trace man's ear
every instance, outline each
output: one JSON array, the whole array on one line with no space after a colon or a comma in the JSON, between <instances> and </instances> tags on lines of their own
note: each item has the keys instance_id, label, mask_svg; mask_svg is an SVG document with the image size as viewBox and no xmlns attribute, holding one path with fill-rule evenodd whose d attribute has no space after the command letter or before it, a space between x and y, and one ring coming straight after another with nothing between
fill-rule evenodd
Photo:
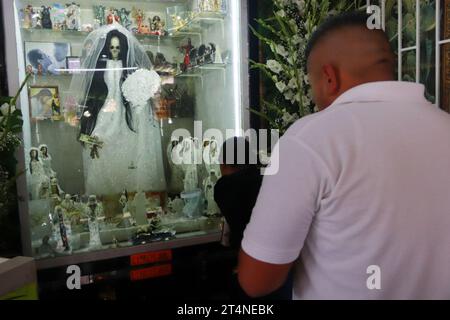
<instances>
[{"instance_id":1,"label":"man's ear","mask_svg":"<svg viewBox=\"0 0 450 320\"><path fill-rule=\"evenodd\" d=\"M323 74L326 84L326 92L328 96L334 96L339 92L340 86L337 70L333 65L327 64L322 67L322 70Z\"/></svg>"}]
</instances>

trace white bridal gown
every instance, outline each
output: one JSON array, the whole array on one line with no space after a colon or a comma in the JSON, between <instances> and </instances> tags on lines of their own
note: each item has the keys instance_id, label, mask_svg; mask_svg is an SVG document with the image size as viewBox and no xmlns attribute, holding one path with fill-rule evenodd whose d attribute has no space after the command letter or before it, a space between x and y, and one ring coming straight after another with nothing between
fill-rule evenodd
<instances>
[{"instance_id":1,"label":"white bridal gown","mask_svg":"<svg viewBox=\"0 0 450 320\"><path fill-rule=\"evenodd\" d=\"M86 189L87 194L104 195L110 195L122 193L125 188L128 192L145 191L164 191L166 187L162 155L160 128L153 120L150 111L150 104L132 109L133 124L135 132L131 131L127 125L125 108L123 104L121 89L121 82L122 70L116 70L122 68L122 61L107 60L107 69L104 74L104 79L108 89L108 95L105 103L99 113L92 136L97 136L103 143L103 147L99 149L99 158L94 159L90 158L90 148L85 148L84 157Z\"/></svg>"}]
</instances>

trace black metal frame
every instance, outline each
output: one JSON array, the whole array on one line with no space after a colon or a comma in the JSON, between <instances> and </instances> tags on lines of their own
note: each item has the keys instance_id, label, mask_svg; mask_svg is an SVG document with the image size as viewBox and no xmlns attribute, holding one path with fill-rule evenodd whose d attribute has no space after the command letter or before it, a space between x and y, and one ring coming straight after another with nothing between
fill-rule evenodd
<instances>
[{"instance_id":1,"label":"black metal frame","mask_svg":"<svg viewBox=\"0 0 450 320\"><path fill-rule=\"evenodd\" d=\"M0 95L8 95L7 73L6 68L5 46L4 26L3 23L0 23ZM0 1L0 17L4 16L3 15L3 11L2 4Z\"/></svg>"}]
</instances>

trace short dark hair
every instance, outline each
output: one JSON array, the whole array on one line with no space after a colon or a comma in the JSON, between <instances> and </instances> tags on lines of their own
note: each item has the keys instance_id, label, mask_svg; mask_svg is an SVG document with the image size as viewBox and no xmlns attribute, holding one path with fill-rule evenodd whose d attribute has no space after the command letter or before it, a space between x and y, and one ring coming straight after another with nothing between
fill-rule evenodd
<instances>
[{"instance_id":1,"label":"short dark hair","mask_svg":"<svg viewBox=\"0 0 450 320\"><path fill-rule=\"evenodd\" d=\"M362 26L367 27L367 23L369 16L366 12L360 11L351 11L340 14L332 16L326 20L323 24L321 24L313 34L306 47L305 54L306 62L308 60L313 50L319 42L332 32L340 28L352 26Z\"/></svg>"},{"instance_id":2,"label":"short dark hair","mask_svg":"<svg viewBox=\"0 0 450 320\"><path fill-rule=\"evenodd\" d=\"M257 151L254 145L250 144L248 140L242 137L235 137L225 141L221 147L220 162L221 164L229 166L236 168L247 168L253 166L259 166L259 161Z\"/></svg>"}]
</instances>

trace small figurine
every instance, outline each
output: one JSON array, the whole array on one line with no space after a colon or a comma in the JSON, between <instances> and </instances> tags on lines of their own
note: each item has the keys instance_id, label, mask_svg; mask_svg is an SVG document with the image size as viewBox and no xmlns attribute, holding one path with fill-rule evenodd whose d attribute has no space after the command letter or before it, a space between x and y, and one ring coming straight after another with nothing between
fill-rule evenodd
<instances>
[{"instance_id":1,"label":"small figurine","mask_svg":"<svg viewBox=\"0 0 450 320\"><path fill-rule=\"evenodd\" d=\"M132 12L132 16L134 19L136 23L137 27L137 32L140 34L142 34L144 30L143 29L143 22L145 18L145 14L144 13L141 9L137 9L133 7Z\"/></svg>"},{"instance_id":2,"label":"small figurine","mask_svg":"<svg viewBox=\"0 0 450 320\"><path fill-rule=\"evenodd\" d=\"M48 199L51 197L50 188L50 183L47 181L49 180L46 180L42 182L39 190L39 199Z\"/></svg>"},{"instance_id":3,"label":"small figurine","mask_svg":"<svg viewBox=\"0 0 450 320\"><path fill-rule=\"evenodd\" d=\"M42 162L44 167L45 173L49 179L56 177L56 173L53 171L51 161L52 163L52 158L50 154L48 152L48 146L44 144L43 144L39 146L40 156L40 158Z\"/></svg>"},{"instance_id":4,"label":"small figurine","mask_svg":"<svg viewBox=\"0 0 450 320\"><path fill-rule=\"evenodd\" d=\"M59 185L58 181L54 176L50 181L50 189L51 195L55 195L60 196L62 193L63 192Z\"/></svg>"},{"instance_id":5,"label":"small figurine","mask_svg":"<svg viewBox=\"0 0 450 320\"><path fill-rule=\"evenodd\" d=\"M33 68L32 65L27 65L26 69L26 73L29 74L34 74Z\"/></svg>"},{"instance_id":6,"label":"small figurine","mask_svg":"<svg viewBox=\"0 0 450 320\"><path fill-rule=\"evenodd\" d=\"M41 63L39 63L38 66L37 75L40 76L44 75L43 67Z\"/></svg>"},{"instance_id":7,"label":"small figurine","mask_svg":"<svg viewBox=\"0 0 450 320\"><path fill-rule=\"evenodd\" d=\"M23 28L28 29L32 28L33 24L32 22L32 18L34 14L33 8L31 5L27 5L24 9L21 10L23 15Z\"/></svg>"},{"instance_id":8,"label":"small figurine","mask_svg":"<svg viewBox=\"0 0 450 320\"><path fill-rule=\"evenodd\" d=\"M205 179L204 184L204 192L207 203L207 214L208 216L212 216L217 215L220 211L214 199L214 187L216 184L218 179L216 175L215 171L211 171L209 177Z\"/></svg>"},{"instance_id":9,"label":"small figurine","mask_svg":"<svg viewBox=\"0 0 450 320\"><path fill-rule=\"evenodd\" d=\"M68 30L80 31L81 29L81 14L80 5L79 5L74 2L70 3L72 4L67 4L66 7L66 26Z\"/></svg>"},{"instance_id":10,"label":"small figurine","mask_svg":"<svg viewBox=\"0 0 450 320\"><path fill-rule=\"evenodd\" d=\"M74 211L75 209L75 205L73 200L72 199L70 194L66 194L64 197L64 199L61 203L60 206L68 213L70 213Z\"/></svg>"},{"instance_id":11,"label":"small figurine","mask_svg":"<svg viewBox=\"0 0 450 320\"><path fill-rule=\"evenodd\" d=\"M187 40L187 44L179 47L180 51L184 53L184 60L182 66L182 70L183 72L187 70L191 65L191 51L195 48L193 47L191 38L188 38Z\"/></svg>"},{"instance_id":12,"label":"small figurine","mask_svg":"<svg viewBox=\"0 0 450 320\"><path fill-rule=\"evenodd\" d=\"M151 23L151 29L154 34L162 36L166 34L165 33L164 28L165 24L159 16L154 16Z\"/></svg>"},{"instance_id":13,"label":"small figurine","mask_svg":"<svg viewBox=\"0 0 450 320\"><path fill-rule=\"evenodd\" d=\"M58 96L54 95L52 98L51 104L52 112L52 119L55 120L61 120L61 112L60 101Z\"/></svg>"},{"instance_id":14,"label":"small figurine","mask_svg":"<svg viewBox=\"0 0 450 320\"><path fill-rule=\"evenodd\" d=\"M110 8L108 14L106 16L106 23L108 24L112 24L116 22L120 22L120 18L117 13L117 12L114 8Z\"/></svg>"},{"instance_id":15,"label":"small figurine","mask_svg":"<svg viewBox=\"0 0 450 320\"><path fill-rule=\"evenodd\" d=\"M205 167L208 173L209 172L214 171L216 175L220 174L220 158L219 160L220 155L218 143L215 137L211 137L210 141L209 139L204 141L203 154L203 161L205 165Z\"/></svg>"},{"instance_id":16,"label":"small figurine","mask_svg":"<svg viewBox=\"0 0 450 320\"><path fill-rule=\"evenodd\" d=\"M122 209L122 213L124 214L129 211L128 206L128 194L127 190L124 190L119 200L120 205L121 203Z\"/></svg>"},{"instance_id":17,"label":"small figurine","mask_svg":"<svg viewBox=\"0 0 450 320\"><path fill-rule=\"evenodd\" d=\"M132 12L124 8L121 8L118 14L119 14L120 20L122 24L126 29L130 31L132 23L129 15Z\"/></svg>"},{"instance_id":18,"label":"small figurine","mask_svg":"<svg viewBox=\"0 0 450 320\"><path fill-rule=\"evenodd\" d=\"M93 8L94 12L95 20L96 23L94 27L96 29L101 26L106 24L106 18L105 20L106 14L105 16L106 11L106 7L102 5L95 5ZM97 23L98 25L98 26L96 25Z\"/></svg>"},{"instance_id":19,"label":"small figurine","mask_svg":"<svg viewBox=\"0 0 450 320\"><path fill-rule=\"evenodd\" d=\"M45 29L52 29L52 23L50 15L50 11L51 7L48 7L42 6L42 27Z\"/></svg>"},{"instance_id":20,"label":"small figurine","mask_svg":"<svg viewBox=\"0 0 450 320\"><path fill-rule=\"evenodd\" d=\"M45 172L44 166L42 162L39 157L39 150L36 148L31 148L29 153L30 157L29 168L31 176L31 196L32 200L36 200L41 198L40 195L44 193L41 191L43 184L47 183L48 185L49 180Z\"/></svg>"},{"instance_id":21,"label":"small figurine","mask_svg":"<svg viewBox=\"0 0 450 320\"><path fill-rule=\"evenodd\" d=\"M32 27L36 29L42 29L42 21L41 14L40 10L36 10L32 15Z\"/></svg>"},{"instance_id":22,"label":"small figurine","mask_svg":"<svg viewBox=\"0 0 450 320\"><path fill-rule=\"evenodd\" d=\"M54 218L57 225L59 225L59 229L62 242L62 244L65 249L64 251L69 251L70 249L67 233L67 230L64 221L64 217L63 210L60 206L56 206L58 207L55 207L55 216Z\"/></svg>"},{"instance_id":23,"label":"small figurine","mask_svg":"<svg viewBox=\"0 0 450 320\"><path fill-rule=\"evenodd\" d=\"M120 246L118 241L116 237L114 236L113 236L111 248L118 248Z\"/></svg>"},{"instance_id":24,"label":"small figurine","mask_svg":"<svg viewBox=\"0 0 450 320\"><path fill-rule=\"evenodd\" d=\"M99 227L98 220L102 219L103 211L101 205L99 204L95 195L90 195L87 206L87 210L86 214L88 218L88 222L90 235L90 248L97 248L101 246Z\"/></svg>"}]
</instances>

